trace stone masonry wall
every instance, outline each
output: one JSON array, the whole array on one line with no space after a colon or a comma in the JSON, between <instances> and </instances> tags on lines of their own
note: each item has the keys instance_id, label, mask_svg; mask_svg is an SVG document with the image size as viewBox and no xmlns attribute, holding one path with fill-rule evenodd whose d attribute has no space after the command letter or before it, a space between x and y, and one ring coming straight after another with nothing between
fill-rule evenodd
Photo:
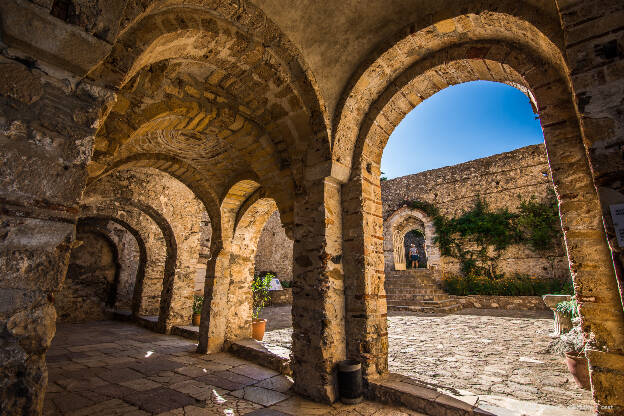
<instances>
[{"instance_id":1,"label":"stone masonry wall","mask_svg":"<svg viewBox=\"0 0 624 416\"><path fill-rule=\"evenodd\" d=\"M131 310L132 300L139 261L139 249L135 238L125 228L111 221L106 225L110 233L109 236L117 246L119 259L119 265L120 269L115 302L115 309Z\"/></svg>"},{"instance_id":2,"label":"stone masonry wall","mask_svg":"<svg viewBox=\"0 0 624 416\"><path fill-rule=\"evenodd\" d=\"M293 254L293 241L287 237L281 223L279 212L276 211L268 220L263 230L259 240L255 259L255 273L271 271L275 273L278 279L282 280L291 281L293 276L292 270Z\"/></svg>"},{"instance_id":3,"label":"stone masonry wall","mask_svg":"<svg viewBox=\"0 0 624 416\"><path fill-rule=\"evenodd\" d=\"M438 207L442 215L449 217L455 217L472 208L475 200L479 196L485 200L492 210L507 208L513 212L522 200L526 200L534 196L539 200L544 200L552 187L544 146L540 144L460 164L388 180L382 182L383 216L385 220L408 200L419 200L431 203ZM524 245L514 245L505 250L498 263L499 272L529 274L534 276L562 278L569 275L568 261L561 243L558 248L543 256L534 252ZM442 272L459 273L459 263L456 259L444 257L441 264Z\"/></svg>"},{"instance_id":4,"label":"stone masonry wall","mask_svg":"<svg viewBox=\"0 0 624 416\"><path fill-rule=\"evenodd\" d=\"M79 232L76 240L81 244L72 250L66 278L56 300L57 320L64 322L82 322L92 320L99 320L105 318L105 311L114 283L116 271L116 263L115 254L110 243L102 236L89 232L83 233Z\"/></svg>"},{"instance_id":5,"label":"stone masonry wall","mask_svg":"<svg viewBox=\"0 0 624 416\"><path fill-rule=\"evenodd\" d=\"M400 207L404 200L417 199L435 204L443 214L450 217L460 215L471 208L475 199L478 195L485 199L492 209L506 208L514 210L522 199L529 199L532 195L539 199L544 199L552 188L547 159L543 145L533 145L512 151L460 164L388 180L382 182L383 215L385 220ZM506 250L499 262L499 270L508 273L524 273L542 277L553 277L562 278L569 275L568 262L562 245L555 251L544 256L534 252L523 245L514 245ZM292 280L292 241L287 238L280 222L279 214L275 213L266 224L260 239L256 256L256 272L267 271L275 271L280 280ZM458 273L460 264L454 259L446 257L443 260L443 271Z\"/></svg>"}]
</instances>

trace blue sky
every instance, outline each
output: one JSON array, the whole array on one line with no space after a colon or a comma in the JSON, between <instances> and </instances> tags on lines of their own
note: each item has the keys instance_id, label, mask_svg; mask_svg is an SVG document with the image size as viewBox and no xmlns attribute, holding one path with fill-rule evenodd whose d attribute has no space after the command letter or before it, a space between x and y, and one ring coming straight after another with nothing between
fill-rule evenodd
<instances>
[{"instance_id":1,"label":"blue sky","mask_svg":"<svg viewBox=\"0 0 624 416\"><path fill-rule=\"evenodd\" d=\"M528 97L517 89L504 84L486 81L475 81L446 88L423 102L408 114L393 132L384 151L381 163L381 169L389 179L428 170L451 165L516 149L525 146L543 142L543 135L539 121L533 112Z\"/></svg>"}]
</instances>

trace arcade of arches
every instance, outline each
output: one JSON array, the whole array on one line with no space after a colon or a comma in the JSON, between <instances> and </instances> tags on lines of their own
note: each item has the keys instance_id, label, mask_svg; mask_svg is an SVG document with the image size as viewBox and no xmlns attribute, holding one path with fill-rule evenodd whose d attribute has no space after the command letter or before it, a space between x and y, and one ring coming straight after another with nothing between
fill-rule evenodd
<instances>
[{"instance_id":1,"label":"arcade of arches","mask_svg":"<svg viewBox=\"0 0 624 416\"><path fill-rule=\"evenodd\" d=\"M366 382L383 379L388 373L387 308L384 287L384 240L380 180L380 156L391 132L412 108L447 86L478 79L511 84L530 95L541 120L584 336L597 415L624 414L624 325L622 265L624 257L609 210L624 202L624 117L624 4L619 0L441 1L368 1L314 2L303 0L125 0L86 2L79 0L3 0L0 9L0 414L40 415L47 384L46 353L54 337L57 317L71 321L74 297L93 300L80 313L93 314L117 302L138 315L155 315L160 333L189 320L196 273L206 271L198 353L219 352L232 341L250 337L249 287L257 244L264 225L276 211L293 246L292 369L295 392L319 402L336 401L336 362L347 358L361 361ZM141 259L131 270L115 261L126 254ZM85 274L102 277L99 282L78 289L73 283L86 280ZM428 265L436 261L435 254L428 253ZM401 225L408 232L415 224Z\"/></svg>"}]
</instances>

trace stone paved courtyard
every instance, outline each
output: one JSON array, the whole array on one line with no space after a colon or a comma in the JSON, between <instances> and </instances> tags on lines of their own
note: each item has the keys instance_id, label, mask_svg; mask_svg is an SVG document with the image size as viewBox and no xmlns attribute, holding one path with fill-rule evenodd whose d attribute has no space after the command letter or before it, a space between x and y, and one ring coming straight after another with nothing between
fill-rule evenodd
<instances>
[{"instance_id":1,"label":"stone paved courtyard","mask_svg":"<svg viewBox=\"0 0 624 416\"><path fill-rule=\"evenodd\" d=\"M139 416L156 414L165 416L241 415L258 416L317 415L340 416L423 416L413 411L372 402L364 402L355 406L336 404L328 406L304 400L291 392L291 380L273 371L224 353L201 355L194 352L197 344L187 339L154 333L131 324L107 321L84 324L60 324L47 356L49 379L43 415L102 416Z\"/></svg>"},{"instance_id":2,"label":"stone paved courtyard","mask_svg":"<svg viewBox=\"0 0 624 416\"><path fill-rule=\"evenodd\" d=\"M501 407L526 409L519 413L508 414L546 415L558 414L565 415L592 414L593 405L590 392L577 388L561 356L547 352L553 321L549 312L503 311L466 309L456 314L439 316L426 314L390 312L388 319L390 371L410 376L435 387L445 386L447 392L467 397L479 395L480 403L488 402ZM280 329L270 330L265 337L265 345L274 352L287 356L289 351L291 330L286 327L288 308L281 307L266 312L265 316L275 315ZM533 403L554 406L560 409L541 407L536 411L526 410Z\"/></svg>"}]
</instances>

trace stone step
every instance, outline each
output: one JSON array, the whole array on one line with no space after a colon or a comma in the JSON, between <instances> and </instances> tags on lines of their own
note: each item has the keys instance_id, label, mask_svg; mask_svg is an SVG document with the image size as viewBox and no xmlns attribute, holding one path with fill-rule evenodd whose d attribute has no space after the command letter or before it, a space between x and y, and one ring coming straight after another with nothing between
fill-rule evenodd
<instances>
[{"instance_id":1,"label":"stone step","mask_svg":"<svg viewBox=\"0 0 624 416\"><path fill-rule=\"evenodd\" d=\"M388 289L395 290L427 290L442 291L442 290L439 286L435 285L423 285L401 284L386 284L385 287L387 291Z\"/></svg>"},{"instance_id":2,"label":"stone step","mask_svg":"<svg viewBox=\"0 0 624 416\"><path fill-rule=\"evenodd\" d=\"M436 277L436 273L428 269L412 269L414 270L396 271L391 271L386 274L385 287L387 304L389 310L403 310L416 312L437 313L451 313L461 309L461 304L455 300L450 298L441 288L439 281Z\"/></svg>"},{"instance_id":3,"label":"stone step","mask_svg":"<svg viewBox=\"0 0 624 416\"><path fill-rule=\"evenodd\" d=\"M463 308L459 303L454 305L450 305L438 307L425 306L413 305L388 305L388 310L393 311L407 311L411 312L432 313L453 313Z\"/></svg>"},{"instance_id":4,"label":"stone step","mask_svg":"<svg viewBox=\"0 0 624 416\"><path fill-rule=\"evenodd\" d=\"M440 294L416 294L398 295L394 295L389 298L392 301L410 300L413 301L443 301L450 300L447 294L442 293Z\"/></svg>"},{"instance_id":5,"label":"stone step","mask_svg":"<svg viewBox=\"0 0 624 416\"><path fill-rule=\"evenodd\" d=\"M398 304L413 305L430 306L434 307L439 306L444 306L452 304L460 304L456 300L452 299L426 300L408 298L404 299L386 299L387 304Z\"/></svg>"},{"instance_id":6,"label":"stone step","mask_svg":"<svg viewBox=\"0 0 624 416\"><path fill-rule=\"evenodd\" d=\"M429 289L407 288L386 288L386 294L400 295L401 294L440 294L445 293L438 289Z\"/></svg>"},{"instance_id":7,"label":"stone step","mask_svg":"<svg viewBox=\"0 0 624 416\"><path fill-rule=\"evenodd\" d=\"M385 282L390 283L404 283L425 284L438 284L437 280L432 278L433 279L416 279L408 277L402 277L400 278L387 278L386 277Z\"/></svg>"}]
</instances>

